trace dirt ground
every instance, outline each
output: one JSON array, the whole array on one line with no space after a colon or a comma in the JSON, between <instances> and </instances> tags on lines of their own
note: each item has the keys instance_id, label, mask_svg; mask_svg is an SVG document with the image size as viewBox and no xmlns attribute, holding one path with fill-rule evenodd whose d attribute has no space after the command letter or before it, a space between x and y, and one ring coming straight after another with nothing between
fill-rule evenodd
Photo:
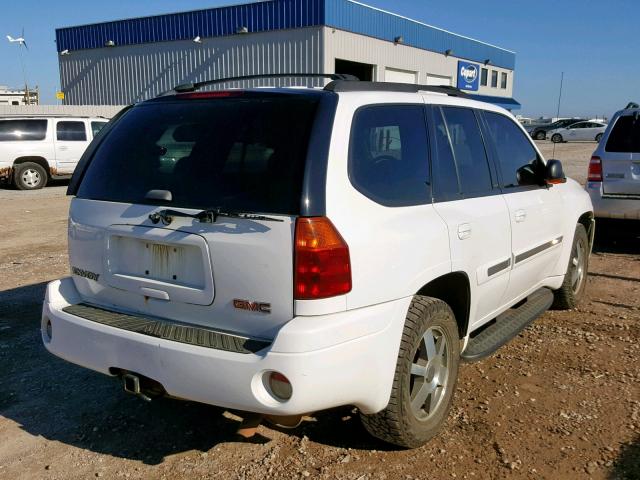
<instances>
[{"instance_id":1,"label":"dirt ground","mask_svg":"<svg viewBox=\"0 0 640 480\"><path fill-rule=\"evenodd\" d=\"M351 406L318 413L291 432L262 427L258 444L236 443L233 435L239 420L235 414L205 405L163 399L147 404L122 392L117 380L75 366L47 354L41 343L38 324L45 282L67 275L66 220L69 199L64 196L64 184L29 193L0 188L0 203L3 211L0 235L0 479L179 479L204 478L227 479L294 478L381 479L583 479L640 479L640 236L624 230L602 236L591 258L587 300L575 311L549 312L490 358L462 366L454 404L443 433L427 445L417 450L398 450L368 437ZM564 161L566 172L583 180L593 144L558 145L554 156ZM549 159L552 144L540 142ZM606 234L611 226L603 225L599 231Z\"/></svg>"}]
</instances>

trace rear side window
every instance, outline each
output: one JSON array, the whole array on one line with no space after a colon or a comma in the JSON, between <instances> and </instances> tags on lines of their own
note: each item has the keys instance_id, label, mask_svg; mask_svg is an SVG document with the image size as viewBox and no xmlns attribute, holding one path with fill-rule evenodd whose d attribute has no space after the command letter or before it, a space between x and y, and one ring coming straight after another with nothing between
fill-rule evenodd
<instances>
[{"instance_id":1,"label":"rear side window","mask_svg":"<svg viewBox=\"0 0 640 480\"><path fill-rule=\"evenodd\" d=\"M86 141L87 139L86 130L84 122L74 121L59 121L56 126L56 139L59 141Z\"/></svg>"},{"instance_id":2,"label":"rear side window","mask_svg":"<svg viewBox=\"0 0 640 480\"><path fill-rule=\"evenodd\" d=\"M451 107L443 107L442 112L446 125L449 139L458 174L462 194L467 198L482 195L492 191L492 183L488 161L479 125L473 110L465 108Z\"/></svg>"},{"instance_id":3,"label":"rear side window","mask_svg":"<svg viewBox=\"0 0 640 480\"><path fill-rule=\"evenodd\" d=\"M153 189L168 190L173 194L169 206L199 209L220 207L231 210L296 215L300 210L302 187L309 138L318 102L317 95L243 94L237 97L208 99L188 99L142 104L131 109L116 122L96 150L77 192L79 198L128 203L156 203L145 199L146 193Z\"/></svg>"},{"instance_id":4,"label":"rear side window","mask_svg":"<svg viewBox=\"0 0 640 480\"><path fill-rule=\"evenodd\" d=\"M449 138L449 134L440 109L436 108L434 111L434 135L432 140L435 146L435 154L432 160L432 172L433 178L432 185L434 201L448 201L460 199L461 195L457 171Z\"/></svg>"},{"instance_id":5,"label":"rear side window","mask_svg":"<svg viewBox=\"0 0 640 480\"><path fill-rule=\"evenodd\" d=\"M524 182L524 178L531 178L531 176L522 175L522 169L528 169L533 173L537 167L538 156L536 151L527 137L513 121L503 115L485 111L484 114L491 137L495 146L502 180L502 185L506 188L511 188L531 183Z\"/></svg>"},{"instance_id":6,"label":"rear side window","mask_svg":"<svg viewBox=\"0 0 640 480\"><path fill-rule=\"evenodd\" d=\"M640 116L629 115L619 117L609 135L605 149L607 152L624 153L640 153Z\"/></svg>"},{"instance_id":7,"label":"rear side window","mask_svg":"<svg viewBox=\"0 0 640 480\"><path fill-rule=\"evenodd\" d=\"M47 120L7 120L5 121L0 121L0 141L25 141L44 140L46 136Z\"/></svg>"},{"instance_id":8,"label":"rear side window","mask_svg":"<svg viewBox=\"0 0 640 480\"><path fill-rule=\"evenodd\" d=\"M430 201L429 181L428 146L424 109L422 105L383 105L360 108L354 116L350 143L349 166L349 175L353 186L366 196L379 203L389 206L403 206L423 204Z\"/></svg>"},{"instance_id":9,"label":"rear side window","mask_svg":"<svg viewBox=\"0 0 640 480\"><path fill-rule=\"evenodd\" d=\"M92 136L95 137L100 131L107 123L108 122L97 122L93 121L92 123L91 121Z\"/></svg>"}]
</instances>

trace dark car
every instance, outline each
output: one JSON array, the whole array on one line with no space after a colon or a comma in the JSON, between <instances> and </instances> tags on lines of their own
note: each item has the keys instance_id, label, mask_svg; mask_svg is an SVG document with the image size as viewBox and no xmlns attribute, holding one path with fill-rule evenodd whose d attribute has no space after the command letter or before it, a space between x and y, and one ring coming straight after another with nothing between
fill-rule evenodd
<instances>
[{"instance_id":1,"label":"dark car","mask_svg":"<svg viewBox=\"0 0 640 480\"><path fill-rule=\"evenodd\" d=\"M529 132L532 138L536 140L544 140L548 131L554 130L560 128L565 128L573 124L578 122L585 121L585 119L575 118L573 119L563 119L549 124L543 125L538 126Z\"/></svg>"}]
</instances>

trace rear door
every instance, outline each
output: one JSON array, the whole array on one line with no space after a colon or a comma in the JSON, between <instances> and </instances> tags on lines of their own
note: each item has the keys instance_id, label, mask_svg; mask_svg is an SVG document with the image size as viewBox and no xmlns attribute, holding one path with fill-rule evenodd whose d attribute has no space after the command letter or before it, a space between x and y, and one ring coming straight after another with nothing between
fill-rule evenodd
<instances>
[{"instance_id":1,"label":"rear door","mask_svg":"<svg viewBox=\"0 0 640 480\"><path fill-rule=\"evenodd\" d=\"M57 174L64 175L72 174L79 160L88 144L87 122L84 120L63 120L59 119L54 121L54 140L57 170Z\"/></svg>"},{"instance_id":2,"label":"rear door","mask_svg":"<svg viewBox=\"0 0 640 480\"><path fill-rule=\"evenodd\" d=\"M606 139L602 161L603 175L603 193L611 195L640 195L640 113L619 116L613 125L610 133Z\"/></svg>"},{"instance_id":3,"label":"rear door","mask_svg":"<svg viewBox=\"0 0 640 480\"><path fill-rule=\"evenodd\" d=\"M536 184L542 165L536 151L528 137L511 118L499 113L484 111L483 115L488 136L491 140L491 151L497 163L504 198L508 206L511 228L511 243L512 255L510 283L503 303L511 304L537 284L550 275L562 251L561 243L574 240L563 238L563 204L558 188L549 188Z\"/></svg>"},{"instance_id":4,"label":"rear door","mask_svg":"<svg viewBox=\"0 0 640 480\"><path fill-rule=\"evenodd\" d=\"M255 337L271 338L280 326L293 317L293 239L295 219L299 213L308 142L319 95L225 92L206 94L188 94L181 97L142 104L131 109L114 124L92 158L70 209L70 259L76 285L85 301L133 312ZM154 223L150 215L169 210L189 215L215 206L227 211L266 215L268 220L223 217L202 221L173 213Z\"/></svg>"},{"instance_id":5,"label":"rear door","mask_svg":"<svg viewBox=\"0 0 640 480\"><path fill-rule=\"evenodd\" d=\"M469 279L472 298L470 316L470 325L472 329L493 318L508 285L511 248L509 213L506 204L499 191L497 181L488 161L476 113L474 109L444 106L430 108L431 117L430 125L433 153L432 167L434 207L448 226L452 266L453 270L466 272Z\"/></svg>"},{"instance_id":6,"label":"rear door","mask_svg":"<svg viewBox=\"0 0 640 480\"><path fill-rule=\"evenodd\" d=\"M572 141L578 141L585 140L586 138L585 130L587 125L586 122L580 122L569 126L566 130L565 140Z\"/></svg>"}]
</instances>

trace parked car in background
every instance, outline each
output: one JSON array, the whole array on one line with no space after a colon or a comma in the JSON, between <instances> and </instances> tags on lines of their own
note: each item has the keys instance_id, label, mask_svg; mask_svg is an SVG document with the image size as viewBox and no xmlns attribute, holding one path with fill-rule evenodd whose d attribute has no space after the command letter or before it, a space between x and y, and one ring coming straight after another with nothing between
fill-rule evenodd
<instances>
[{"instance_id":1,"label":"parked car in background","mask_svg":"<svg viewBox=\"0 0 640 480\"><path fill-rule=\"evenodd\" d=\"M601 139L607 127L607 124L589 121L580 121L582 122L575 123L565 128L561 128L549 131L547 133L548 138L555 143L578 141L593 141L600 142Z\"/></svg>"},{"instance_id":2,"label":"parked car in background","mask_svg":"<svg viewBox=\"0 0 640 480\"><path fill-rule=\"evenodd\" d=\"M455 392L460 360L474 361L492 354L550 307L573 309L585 293L593 225L591 199L577 182L565 177L559 160L545 160L529 136L506 109L472 100L456 88L337 80L322 89L274 88L197 92L205 83L181 87L171 94L136 104L114 120L88 149L70 184L69 254L72 276L48 284L42 315L42 339L48 351L78 365L121 378L126 391L147 399L167 395L260 414L294 416L344 405L356 405L370 434L402 447L420 447L444 425Z\"/></svg>"},{"instance_id":3,"label":"parked car in background","mask_svg":"<svg viewBox=\"0 0 640 480\"><path fill-rule=\"evenodd\" d=\"M549 131L567 127L575 123L585 121L585 119L576 118L578 119L562 119L552 123L540 125L538 125L531 129L526 129L534 139L539 140L545 140Z\"/></svg>"},{"instance_id":4,"label":"parked car in background","mask_svg":"<svg viewBox=\"0 0 640 480\"><path fill-rule=\"evenodd\" d=\"M36 117L18 117L0 118L0 182L9 183L22 190L31 190L43 188L50 179L69 178L89 143L109 120L101 117L53 117L40 116Z\"/></svg>"},{"instance_id":5,"label":"parked car in background","mask_svg":"<svg viewBox=\"0 0 640 480\"><path fill-rule=\"evenodd\" d=\"M591 197L596 217L603 218L640 220L640 108L634 108L620 111L616 113L590 161L586 188Z\"/></svg>"}]
</instances>

